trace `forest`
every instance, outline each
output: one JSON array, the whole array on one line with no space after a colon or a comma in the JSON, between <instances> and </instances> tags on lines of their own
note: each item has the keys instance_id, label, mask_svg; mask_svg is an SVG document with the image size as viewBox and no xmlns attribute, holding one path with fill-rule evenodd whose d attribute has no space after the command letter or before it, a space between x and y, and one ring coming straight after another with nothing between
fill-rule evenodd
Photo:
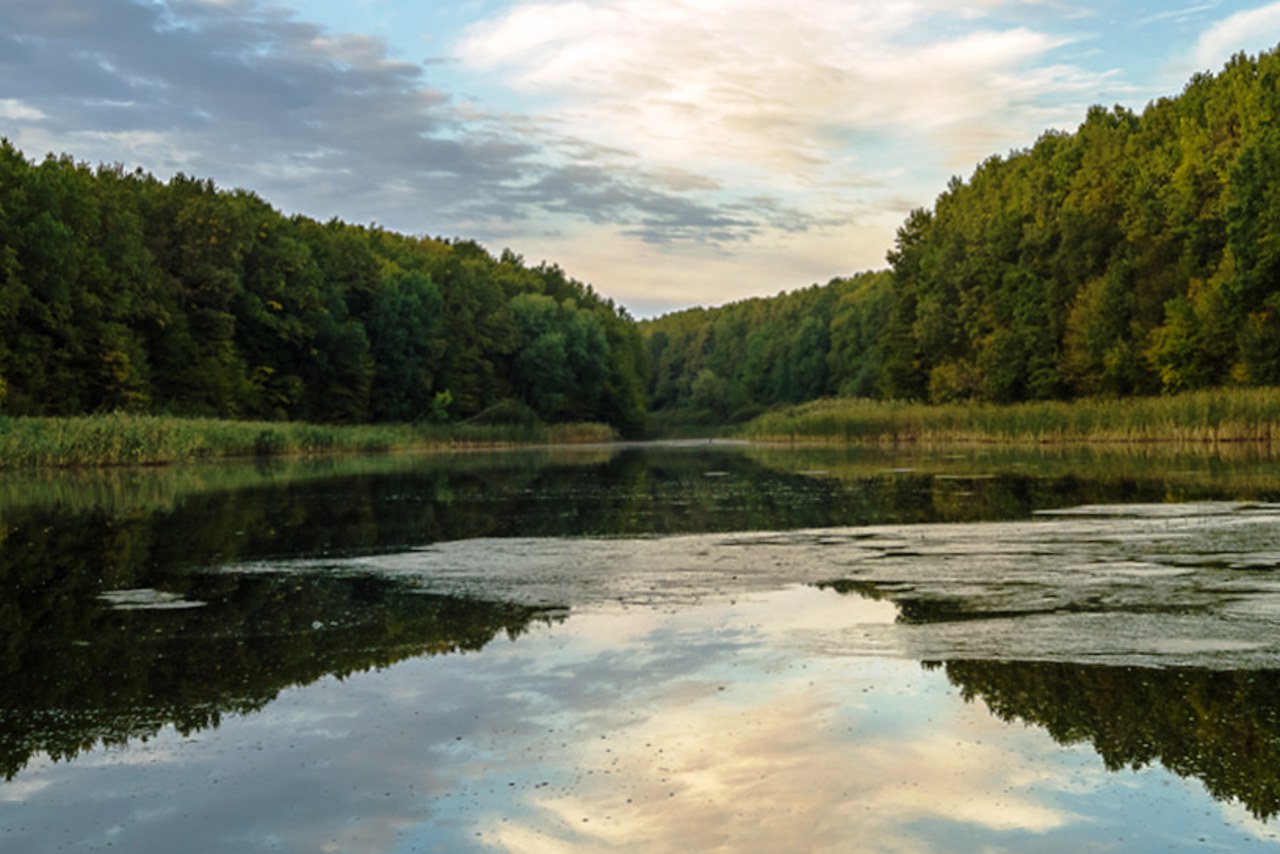
<instances>
[{"instance_id":1,"label":"forest","mask_svg":"<svg viewBox=\"0 0 1280 854\"><path fill-rule=\"evenodd\" d=\"M552 265L529 266L509 251L496 258L472 241L409 237L381 229L284 215L251 192L220 190L211 182L179 174L167 182L116 165L91 168L64 155L31 162L7 140L0 142L0 411L12 415L73 415L105 411L338 423L389 422L453 422L485 417L604 422L633 433L645 420L643 344L627 311Z\"/></svg>"},{"instance_id":2,"label":"forest","mask_svg":"<svg viewBox=\"0 0 1280 854\"><path fill-rule=\"evenodd\" d=\"M1179 96L1156 99L1141 112L1093 106L1075 132L1047 131L1031 147L984 160L967 180L954 177L930 209L915 209L899 229L886 267L766 298L687 310L638 323L621 307L547 262L533 268L508 249L496 257L470 240L404 236L380 228L283 215L250 191L217 189L211 182L179 174L168 181L117 166L88 167L65 155L30 161L8 141L0 142L0 412L11 415L66 415L110 411L341 423L385 422L450 423L497 417L604 422L631 436L654 424L738 422L777 406L833 396L942 403L973 400L993 403L1140 396L1280 383L1280 51L1234 57L1218 74L1196 74Z\"/></svg>"},{"instance_id":3,"label":"forest","mask_svg":"<svg viewBox=\"0 0 1280 854\"><path fill-rule=\"evenodd\" d=\"M651 365L649 391L653 408L711 420L744 418L774 406L834 395L940 403L973 400L997 403L1164 394L1231 386L1280 384L1280 56L1274 51L1253 58L1237 54L1218 75L1198 74L1178 96L1154 100L1140 115L1123 108L1092 107L1076 132L1046 132L1028 149L986 159L967 181L954 177L931 209L915 209L899 229L887 269L764 299L675 313L643 324Z\"/></svg>"}]
</instances>

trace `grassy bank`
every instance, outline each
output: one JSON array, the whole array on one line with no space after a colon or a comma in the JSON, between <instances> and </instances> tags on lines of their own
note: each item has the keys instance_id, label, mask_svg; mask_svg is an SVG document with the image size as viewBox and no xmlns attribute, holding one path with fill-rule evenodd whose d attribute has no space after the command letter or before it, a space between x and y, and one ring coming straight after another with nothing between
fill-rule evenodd
<instances>
[{"instance_id":1,"label":"grassy bank","mask_svg":"<svg viewBox=\"0 0 1280 854\"><path fill-rule=\"evenodd\" d=\"M279 422L245 422L114 413L70 418L0 418L0 467L140 465L250 456L313 455L343 453L373 453L417 449L598 442L617 438L612 428L598 424L540 425L383 425L340 426Z\"/></svg>"},{"instance_id":2,"label":"grassy bank","mask_svg":"<svg viewBox=\"0 0 1280 854\"><path fill-rule=\"evenodd\" d=\"M755 440L880 444L1029 443L1176 443L1184 445L1271 441L1280 437L1280 388L1220 390L1154 398L1092 399L1069 402L1040 402L1009 405L977 404L933 405L848 399L824 399L764 414L742 427L741 436Z\"/></svg>"}]
</instances>

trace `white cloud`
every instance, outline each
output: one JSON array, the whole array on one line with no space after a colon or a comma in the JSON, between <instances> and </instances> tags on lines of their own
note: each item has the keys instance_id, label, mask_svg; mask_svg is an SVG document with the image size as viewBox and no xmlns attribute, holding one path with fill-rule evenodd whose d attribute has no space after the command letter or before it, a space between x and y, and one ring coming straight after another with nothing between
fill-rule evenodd
<instances>
[{"instance_id":1,"label":"white cloud","mask_svg":"<svg viewBox=\"0 0 1280 854\"><path fill-rule=\"evenodd\" d=\"M587 141L615 153L611 163L654 174L672 166L703 177L725 198L769 194L823 222L823 227L750 234L725 253L723 241L706 229L710 247L665 246L629 253L618 233L594 233L556 255L577 271L646 314L663 304L707 302L794 287L882 264L896 228L909 208L930 203L952 174L965 174L988 155L1030 145L1047 128L1073 129L1089 106L1128 88L1116 68L1101 66L1090 44L1101 38L1096 10L1057 0L993 0L964 4L925 0L886 3L867 0L795 0L783 6L761 0L513 0L502 13L473 24L454 49L458 69L495 91L517 92L520 111L537 115L560 136ZM871 209L893 211L892 217L870 217ZM605 258L603 246L615 246L620 254Z\"/></svg>"},{"instance_id":2,"label":"white cloud","mask_svg":"<svg viewBox=\"0 0 1280 854\"><path fill-rule=\"evenodd\" d=\"M0 120L19 121L39 121L47 118L43 112L16 99L0 99Z\"/></svg>"},{"instance_id":3,"label":"white cloud","mask_svg":"<svg viewBox=\"0 0 1280 854\"><path fill-rule=\"evenodd\" d=\"M990 137L1026 145L1044 128L1047 110L1057 122L1078 120L1082 107L1057 103L1063 94L1087 99L1102 77L1048 61L1049 55L1070 40L1023 27L1001 27L982 9L962 9L935 2L890 3L840 0L793 2L782 15L772 0L727 0L711 3L676 0L618 0L589 4L568 0L519 3L503 16L473 26L457 51L471 69L506 74L510 83L537 100L575 135L627 149L648 161L692 166L721 176L748 175L792 186L826 183L834 167L850 168L845 152L850 140L872 134L930 134L939 149L939 161L978 160L990 152ZM978 125L989 131L972 144Z\"/></svg>"},{"instance_id":4,"label":"white cloud","mask_svg":"<svg viewBox=\"0 0 1280 854\"><path fill-rule=\"evenodd\" d=\"M725 204L723 210L752 211L752 198L770 198L810 219L802 223L752 212L729 250L720 229L705 228L696 235L666 228L666 246L644 245L634 237L644 229L563 230L547 243L550 255L644 314L691 302L712 303L795 287L881 265L896 228L909 208L928 203L954 172L966 172L990 154L1030 145L1047 127L1073 128L1100 89L1115 87L1110 75L1072 65L1059 53L1072 39L1041 25L1066 13L1043 14L1043 3L993 1L959 6L940 0L794 0L781 9L774 0L518 0L499 15L474 23L454 49L461 68L519 93L524 114L539 116L545 131L610 152L608 168L655 176L674 169L703 183L668 185L668 189ZM520 250L529 256L541 251L525 234Z\"/></svg>"},{"instance_id":5,"label":"white cloud","mask_svg":"<svg viewBox=\"0 0 1280 854\"><path fill-rule=\"evenodd\" d=\"M49 154L71 154L76 160L88 163L119 163L130 168L145 162L148 170L165 178L179 171L194 173L199 170L194 160L200 141L190 136L150 131L123 131L113 132L92 130L52 133L38 126L19 127L10 134L13 143L30 158L39 159Z\"/></svg>"},{"instance_id":6,"label":"white cloud","mask_svg":"<svg viewBox=\"0 0 1280 854\"><path fill-rule=\"evenodd\" d=\"M1280 3L1274 3L1233 15L1214 25L1201 36L1193 52L1194 59L1199 70L1215 71L1233 55L1241 50L1256 52L1273 47L1280 39Z\"/></svg>"},{"instance_id":7,"label":"white cloud","mask_svg":"<svg viewBox=\"0 0 1280 854\"><path fill-rule=\"evenodd\" d=\"M1223 815L1224 823L1240 830L1242 834L1253 838L1265 843L1273 844L1277 838L1275 828L1265 820L1260 819L1251 814L1246 806L1238 801L1231 800L1218 802L1218 808ZM1199 785L1197 781L1183 781L1183 785L1193 788Z\"/></svg>"},{"instance_id":8,"label":"white cloud","mask_svg":"<svg viewBox=\"0 0 1280 854\"><path fill-rule=\"evenodd\" d=\"M464 235L535 258L548 245L547 257L644 313L658 306L712 302L794 287L880 265L906 210L929 202L953 172L964 172L991 153L1028 145L1047 127L1074 126L1107 77L1071 64L1059 26L1077 13L1057 0L985 0L964 4L932 0L715 0L517 0L469 4L430 20L457 22L482 10L505 9L473 24L454 49L456 62L425 66L407 63L368 27L389 3L321 4L267 0L205 0L167 5L115 0L55 7L34 0L0 5L0 121L29 154L68 150L81 160L136 163L164 176L179 169L232 186L250 186L281 208L419 233ZM341 27L314 23L316 5L341 6Z\"/></svg>"},{"instance_id":9,"label":"white cloud","mask_svg":"<svg viewBox=\"0 0 1280 854\"><path fill-rule=\"evenodd\" d=\"M943 823L978 832L1044 834L1061 830L1080 819L1034 792L1038 785L1062 786L1056 772L1011 749L997 721L969 722L986 712L962 709L959 718L942 721L933 735L838 738L841 729L867 725L867 716L843 698L836 702L808 679L770 682L766 699L737 700L734 694L697 694L697 683L680 683L686 694L662 697L662 711L597 743L583 740L575 765L606 770L621 782L563 794L550 789L532 796L533 820L489 823L498 830L490 843L508 852L648 850L661 852L728 851L848 850L853 837L859 851L891 853L935 850L928 832L916 828Z\"/></svg>"}]
</instances>

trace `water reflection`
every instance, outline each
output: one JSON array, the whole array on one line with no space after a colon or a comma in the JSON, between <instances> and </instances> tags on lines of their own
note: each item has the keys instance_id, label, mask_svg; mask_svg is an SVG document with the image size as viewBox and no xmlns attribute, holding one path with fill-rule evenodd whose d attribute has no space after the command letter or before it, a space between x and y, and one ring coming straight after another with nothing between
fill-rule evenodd
<instances>
[{"instance_id":1,"label":"water reflection","mask_svg":"<svg viewBox=\"0 0 1280 854\"><path fill-rule=\"evenodd\" d=\"M1148 770L1109 772L1089 750L1062 749L1040 728L1008 727L990 714L980 699L964 703L942 674L905 659L847 659L817 654L826 636L841 637L892 619L882 606L802 587L679 612L609 608L534 627L516 642L495 641L473 654L406 659L388 668L285 692L258 714L231 717L193 741L169 730L119 753L103 752L69 765L37 760L0 794L0 823L7 852L43 850L52 839L76 849L107 842L128 851L537 851L846 850L877 852L960 850L1174 850L1198 838L1233 851L1274 842L1267 827L1248 817L1206 808L1200 795Z\"/></svg>"},{"instance_id":2,"label":"water reflection","mask_svg":"<svg viewBox=\"0 0 1280 854\"><path fill-rule=\"evenodd\" d=\"M1168 455L1052 449L1014 453L993 449L938 455L922 451L698 445L428 456L275 460L162 468L0 473L0 538L25 520L39 517L135 520L148 518L202 539L183 543L212 562L222 555L353 553L477 536L644 535L922 522L962 522L1028 518L1035 510L1095 503L1154 503L1219 499L1270 501L1280 499L1280 458L1269 456Z\"/></svg>"},{"instance_id":3,"label":"water reflection","mask_svg":"<svg viewBox=\"0 0 1280 854\"><path fill-rule=\"evenodd\" d=\"M1256 821L1278 813L1280 586L1280 475L1271 459L1104 457L1091 467L1074 458L968 453L957 457L712 446L284 463L0 479L0 807L0 850L23 851L112 839L127 850L606 850L610 848L773 850L821 847L892 851L961 848L1073 850L1103 841L1143 850L1201 834L1238 846L1271 833ZM1205 820L1198 790L1170 792L1156 765L1197 782L1225 804L1231 833ZM947 661L943 671L920 670L918 660Z\"/></svg>"},{"instance_id":4,"label":"water reflection","mask_svg":"<svg viewBox=\"0 0 1280 854\"><path fill-rule=\"evenodd\" d=\"M1091 666L1045 662L950 661L942 665L949 680L961 689L965 700L980 700L995 715L1004 721L1031 723L1043 728L1060 744L1088 743L1110 770L1137 769L1155 762L1179 775L1199 780L1217 800L1240 802L1259 820L1280 815L1280 670L1219 672L1185 668L1165 669Z\"/></svg>"},{"instance_id":5,"label":"water reflection","mask_svg":"<svg viewBox=\"0 0 1280 854\"><path fill-rule=\"evenodd\" d=\"M37 752L60 761L101 746L119 746L151 737L167 726L185 735L218 725L225 715L259 711L288 687L308 684L326 676L342 677L417 656L479 650L499 634L515 639L532 624L563 617L540 608L428 595L379 577L198 574L174 581L181 593L161 596L152 590L111 591L95 600L57 609L58 621L46 621L42 633L6 636L0 672L4 701L0 713L0 774L11 780Z\"/></svg>"}]
</instances>

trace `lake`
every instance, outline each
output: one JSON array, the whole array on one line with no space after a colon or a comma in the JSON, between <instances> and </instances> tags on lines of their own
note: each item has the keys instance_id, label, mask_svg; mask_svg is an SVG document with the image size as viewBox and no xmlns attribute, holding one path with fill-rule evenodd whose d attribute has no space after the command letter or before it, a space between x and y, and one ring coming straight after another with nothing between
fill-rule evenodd
<instances>
[{"instance_id":1,"label":"lake","mask_svg":"<svg viewBox=\"0 0 1280 854\"><path fill-rule=\"evenodd\" d=\"M1159 449L905 452L697 443L0 475L0 851L246 852L953 851L1235 851L1276 849L1280 791L1280 462L1261 451L1183 455Z\"/></svg>"}]
</instances>

